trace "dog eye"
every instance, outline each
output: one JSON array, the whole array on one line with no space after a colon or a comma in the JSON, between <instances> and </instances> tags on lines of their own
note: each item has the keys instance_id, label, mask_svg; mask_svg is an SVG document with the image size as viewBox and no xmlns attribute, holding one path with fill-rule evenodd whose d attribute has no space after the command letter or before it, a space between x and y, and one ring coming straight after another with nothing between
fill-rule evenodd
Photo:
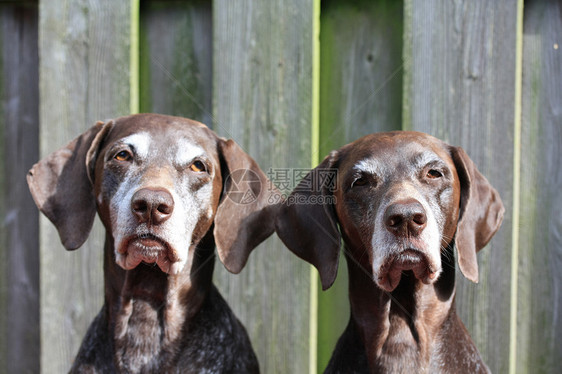
<instances>
[{"instance_id":1,"label":"dog eye","mask_svg":"<svg viewBox=\"0 0 562 374\"><path fill-rule=\"evenodd\" d=\"M431 179L435 179L440 178L444 175L439 171L434 169L430 169L427 173L427 178Z\"/></svg>"},{"instance_id":2,"label":"dog eye","mask_svg":"<svg viewBox=\"0 0 562 374\"><path fill-rule=\"evenodd\" d=\"M125 150L117 153L114 157L117 161L123 161L121 162L130 161L132 158L132 156L130 152Z\"/></svg>"},{"instance_id":3,"label":"dog eye","mask_svg":"<svg viewBox=\"0 0 562 374\"><path fill-rule=\"evenodd\" d=\"M190 169L195 172L205 172L206 170L205 164L201 161L197 160L190 165Z\"/></svg>"},{"instance_id":4,"label":"dog eye","mask_svg":"<svg viewBox=\"0 0 562 374\"><path fill-rule=\"evenodd\" d=\"M368 183L367 178L366 178L363 176L357 178L352 182L351 187L360 186L364 186Z\"/></svg>"}]
</instances>

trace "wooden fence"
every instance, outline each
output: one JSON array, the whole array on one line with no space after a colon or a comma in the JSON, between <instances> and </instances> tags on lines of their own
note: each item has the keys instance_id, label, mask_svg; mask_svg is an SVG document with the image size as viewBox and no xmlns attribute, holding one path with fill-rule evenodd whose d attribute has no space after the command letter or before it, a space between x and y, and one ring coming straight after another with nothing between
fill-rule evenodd
<instances>
[{"instance_id":1,"label":"wooden fence","mask_svg":"<svg viewBox=\"0 0 562 374\"><path fill-rule=\"evenodd\" d=\"M59 373L68 370L86 329L102 304L102 232L99 223L83 249L65 252L52 225L36 211L25 182L26 172L35 161L58 148L98 120L138 112L155 112L185 116L205 122L223 136L235 139L266 171L272 168L305 168L316 164L329 151L370 132L400 129L425 131L464 148L500 193L507 209L503 226L487 248L479 254L480 284L473 285L458 275L457 309L493 373L557 373L562 359L562 25L562 5L559 1L521 0L403 0L228 0L202 1L76 0L0 1L0 373ZM263 373L321 373L348 318L345 266L341 266L336 285L327 292L318 291L317 272L287 251L275 236L256 249L240 275L229 274L217 263L215 281L250 333Z\"/></svg>"}]
</instances>

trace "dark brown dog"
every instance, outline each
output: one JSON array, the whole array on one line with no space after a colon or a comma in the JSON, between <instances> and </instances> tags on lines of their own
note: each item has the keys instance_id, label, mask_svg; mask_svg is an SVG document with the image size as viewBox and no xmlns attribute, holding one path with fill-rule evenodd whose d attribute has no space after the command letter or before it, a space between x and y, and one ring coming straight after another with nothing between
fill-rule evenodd
<instances>
[{"instance_id":1,"label":"dark brown dog","mask_svg":"<svg viewBox=\"0 0 562 374\"><path fill-rule=\"evenodd\" d=\"M158 115L141 114L98 123L65 147L53 153L32 168L27 179L37 207L56 225L63 245L69 250L79 248L88 237L97 210L106 230L105 259L105 305L88 330L71 372L106 373L122 372L259 373L258 364L246 332L212 283L215 242L221 260L230 272L238 273L245 264L251 250L274 231L273 216L268 205L267 179L256 163L231 140L224 140L200 123L182 118ZM240 188L246 188L252 198L242 201ZM240 176L229 178L237 169Z\"/></svg>"},{"instance_id":2,"label":"dark brown dog","mask_svg":"<svg viewBox=\"0 0 562 374\"><path fill-rule=\"evenodd\" d=\"M485 246L500 226L504 210L499 195L479 172L464 151L425 134L414 132L392 132L368 135L331 153L319 166L308 174L281 208L276 221L277 233L291 251L314 265L319 271L323 289L330 287L336 276L341 233L344 243L349 272L350 322L338 342L326 373L482 373L488 370L454 309L455 269L453 248L457 249L460 270L469 279L477 283L478 277L476 253ZM310 189L327 169L337 169L337 183L333 193L326 188ZM313 204L331 194L336 198L333 205Z\"/></svg>"}]
</instances>

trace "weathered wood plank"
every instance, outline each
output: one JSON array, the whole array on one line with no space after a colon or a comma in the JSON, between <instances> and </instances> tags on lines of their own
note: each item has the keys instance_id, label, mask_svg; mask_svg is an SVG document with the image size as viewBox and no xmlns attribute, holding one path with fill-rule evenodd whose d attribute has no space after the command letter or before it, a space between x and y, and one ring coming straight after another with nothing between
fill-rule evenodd
<instances>
[{"instance_id":1,"label":"weathered wood plank","mask_svg":"<svg viewBox=\"0 0 562 374\"><path fill-rule=\"evenodd\" d=\"M39 371L39 264L38 213L28 191L25 177L32 164L37 160L39 152L38 140L39 106L38 69L38 8L36 4L0 4L0 259L0 373L34 373Z\"/></svg>"},{"instance_id":2,"label":"weathered wood plank","mask_svg":"<svg viewBox=\"0 0 562 374\"><path fill-rule=\"evenodd\" d=\"M559 195L562 190L562 170L559 163L562 158L562 40L562 4L554 1L527 1L525 5L524 32L522 116L521 199L519 245L519 274L517 314L517 373L553 373L559 370L562 353L562 294L560 290L562 283L562 200Z\"/></svg>"},{"instance_id":3,"label":"weathered wood plank","mask_svg":"<svg viewBox=\"0 0 562 374\"><path fill-rule=\"evenodd\" d=\"M500 192L507 212L502 227L488 247L479 253L480 285L469 284L461 275L457 275L457 309L492 372L505 373L509 367L509 347L506 343L510 336L510 273L513 184L513 155L515 99L516 30L517 8L513 1L489 1L467 2L418 1L407 0L405 8L405 25L404 58L406 64L404 81L404 128L427 132L453 144L462 146L474 161L479 169Z\"/></svg>"},{"instance_id":4,"label":"weathered wood plank","mask_svg":"<svg viewBox=\"0 0 562 374\"><path fill-rule=\"evenodd\" d=\"M96 0L86 2L78 0L40 1L39 41L40 55L40 154L44 156L62 146L98 120L129 114L130 15L130 1L113 2ZM53 226L43 216L40 222L41 337L41 371L47 373L60 373L68 370L88 326L101 307L103 279L102 269L103 235L101 225L97 224L88 241L81 249L71 253L66 253Z\"/></svg>"},{"instance_id":5,"label":"weathered wood plank","mask_svg":"<svg viewBox=\"0 0 562 374\"><path fill-rule=\"evenodd\" d=\"M379 1L375 2L364 0L349 2L332 0L323 2L321 17L321 151L325 153L367 134L377 131L389 131L401 128L402 86L402 2L390 1Z\"/></svg>"},{"instance_id":6,"label":"weathered wood plank","mask_svg":"<svg viewBox=\"0 0 562 374\"><path fill-rule=\"evenodd\" d=\"M140 68L141 76L141 112L153 112L188 117L211 126L212 70L212 17L210 1L191 1L187 2L167 1L148 1L141 4L141 39L140 54L141 64Z\"/></svg>"},{"instance_id":7,"label":"weathered wood plank","mask_svg":"<svg viewBox=\"0 0 562 374\"><path fill-rule=\"evenodd\" d=\"M213 127L220 135L236 140L244 150L254 157L266 173L271 168L310 168L311 153L313 31L314 21L312 1L216 0L213 5ZM276 237L272 237L253 252L246 266L239 275L227 274L219 264L215 277L222 292L247 328L258 356L262 373L304 373L309 371L309 340L310 267L287 250Z\"/></svg>"},{"instance_id":8,"label":"weathered wood plank","mask_svg":"<svg viewBox=\"0 0 562 374\"><path fill-rule=\"evenodd\" d=\"M401 129L402 99L402 25L403 1L376 1L362 0L350 2L346 1L322 1L320 44L321 58L320 96L320 160L331 151L364 135L374 132L397 130ZM349 319L349 306L347 284L347 268L342 255L338 271L338 277L334 285L327 291L319 293L318 322L318 372L322 372L327 364L337 341Z\"/></svg>"}]
</instances>

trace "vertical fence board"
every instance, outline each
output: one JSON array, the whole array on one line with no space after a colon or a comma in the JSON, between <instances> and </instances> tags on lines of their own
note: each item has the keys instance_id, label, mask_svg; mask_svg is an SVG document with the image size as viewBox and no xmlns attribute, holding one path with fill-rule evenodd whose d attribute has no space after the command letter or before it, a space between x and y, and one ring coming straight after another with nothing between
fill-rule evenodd
<instances>
[{"instance_id":1,"label":"vertical fence board","mask_svg":"<svg viewBox=\"0 0 562 374\"><path fill-rule=\"evenodd\" d=\"M320 160L331 151L364 135L374 132L397 130L401 128L402 98L402 25L403 1L372 1L364 0L349 2L337 0L322 1L320 45L321 57L320 78ZM337 341L349 319L349 306L347 284L347 271L345 260L342 255L338 271L338 277L334 285L327 291L320 291L318 313L319 317L318 336L318 372L322 372L327 364Z\"/></svg>"},{"instance_id":2,"label":"vertical fence board","mask_svg":"<svg viewBox=\"0 0 562 374\"><path fill-rule=\"evenodd\" d=\"M211 1L198 1L185 2L169 1L147 1L142 4L141 13L141 45L140 52L141 68L141 111L183 116L211 125L212 67L212 26Z\"/></svg>"},{"instance_id":3,"label":"vertical fence board","mask_svg":"<svg viewBox=\"0 0 562 374\"><path fill-rule=\"evenodd\" d=\"M40 148L42 157L61 147L98 120L129 114L130 13L130 1L111 2L100 0L85 1L77 0L40 1L39 41L40 59ZM88 326L102 305L103 276L102 271L103 231L98 222L85 246L76 251L68 253L64 250L53 226L43 216L40 222L41 337L41 371L47 373L57 373L66 372L70 366Z\"/></svg>"},{"instance_id":4,"label":"vertical fence board","mask_svg":"<svg viewBox=\"0 0 562 374\"><path fill-rule=\"evenodd\" d=\"M401 129L402 85L402 2L390 1L370 1L364 0L351 2L333 1L323 1L321 17L321 136L321 158L328 152L362 136L377 131L388 131Z\"/></svg>"},{"instance_id":5,"label":"vertical fence board","mask_svg":"<svg viewBox=\"0 0 562 374\"><path fill-rule=\"evenodd\" d=\"M36 4L0 4L0 215L0 373L35 373L39 371L39 284L38 213L28 192L25 177L30 167L37 159L39 151L38 142L38 57L37 53L38 33L38 8Z\"/></svg>"},{"instance_id":6,"label":"vertical fence board","mask_svg":"<svg viewBox=\"0 0 562 374\"><path fill-rule=\"evenodd\" d=\"M283 1L247 0L241 1L215 0L213 4L213 102L214 128L219 134L233 139L260 164L266 173L271 168L306 168L310 167L311 153L312 88L313 2L295 0ZM272 237L253 252L245 269L238 275L227 274L219 264L215 270L219 287L247 328L258 356L262 373L306 373L309 367L309 338L310 267L290 253L276 237Z\"/></svg>"},{"instance_id":7,"label":"vertical fence board","mask_svg":"<svg viewBox=\"0 0 562 374\"><path fill-rule=\"evenodd\" d=\"M558 371L562 354L562 274L562 200L559 195L562 190L562 170L559 163L562 158L562 30L562 6L559 2L537 1L527 1L525 5L524 32L522 122L521 200L520 223L517 352L517 373L553 373Z\"/></svg>"},{"instance_id":8,"label":"vertical fence board","mask_svg":"<svg viewBox=\"0 0 562 374\"><path fill-rule=\"evenodd\" d=\"M470 284L457 272L457 309L492 372L506 373L509 366L509 345L505 343L510 335L510 273L513 185L513 167L515 64L517 7L513 1L446 2L436 1L419 2L407 0L405 10L404 58L406 65L404 82L404 127L432 134L465 149L479 169L500 192L507 212L502 227L488 246L479 253L480 284Z\"/></svg>"}]
</instances>

